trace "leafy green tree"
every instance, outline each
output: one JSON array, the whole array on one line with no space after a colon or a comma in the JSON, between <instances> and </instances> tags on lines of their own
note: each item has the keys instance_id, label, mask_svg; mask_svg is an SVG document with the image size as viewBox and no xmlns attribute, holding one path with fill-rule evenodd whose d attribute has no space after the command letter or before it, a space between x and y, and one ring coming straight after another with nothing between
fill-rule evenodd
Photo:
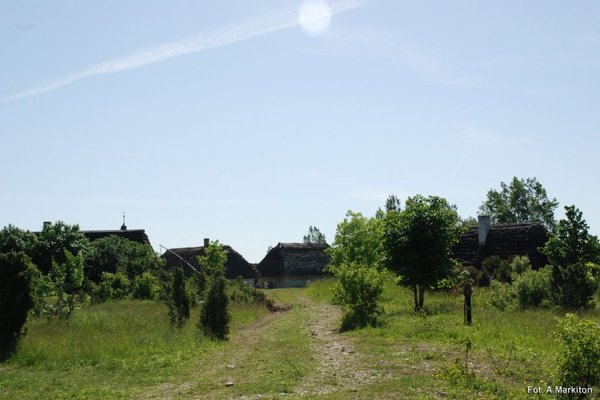
<instances>
[{"instance_id":1,"label":"leafy green tree","mask_svg":"<svg viewBox=\"0 0 600 400\"><path fill-rule=\"evenodd\" d=\"M200 328L207 336L222 340L226 339L229 332L229 323L231 318L228 307L229 303L229 297L227 294L227 280L225 277L225 263L227 259L227 254L222 245L217 241L211 243L206 247L202 256L198 257L199 264L201 268L207 275L206 288L202 305L199 324Z\"/></svg>"},{"instance_id":2,"label":"leafy green tree","mask_svg":"<svg viewBox=\"0 0 600 400\"><path fill-rule=\"evenodd\" d=\"M34 292L36 297L34 300L36 313L44 314L49 321L56 318L66 321L70 318L72 313L75 309L89 303L89 297L84 291L84 259L82 253L74 255L65 250L64 255L65 261L60 264L53 260L51 271L46 275L41 275L36 277L36 289ZM46 301L49 297L53 299L53 304Z\"/></svg>"},{"instance_id":3,"label":"leafy green tree","mask_svg":"<svg viewBox=\"0 0 600 400\"><path fill-rule=\"evenodd\" d=\"M17 252L22 252L31 257L34 249L37 243L37 238L35 234L31 232L23 230L10 224L4 227L0 232L0 253L8 253L12 251Z\"/></svg>"},{"instance_id":4,"label":"leafy green tree","mask_svg":"<svg viewBox=\"0 0 600 400\"><path fill-rule=\"evenodd\" d=\"M343 330L363 327L368 325L375 326L379 324L382 310L379 304L383 292L386 275L383 271L373 267L351 263L339 266L336 270L335 274L338 279L334 287L334 303L339 305L343 308L342 327Z\"/></svg>"},{"instance_id":5,"label":"leafy green tree","mask_svg":"<svg viewBox=\"0 0 600 400\"><path fill-rule=\"evenodd\" d=\"M80 230L78 225L68 225L61 221L55 222L57 223L45 225L43 229L38 235L32 258L34 263L44 274L49 273L52 268L53 262L60 264L64 264L67 260L66 254L75 255L82 254L87 255L90 245L88 240Z\"/></svg>"},{"instance_id":6,"label":"leafy green tree","mask_svg":"<svg viewBox=\"0 0 600 400\"><path fill-rule=\"evenodd\" d=\"M171 270L170 281L168 287L168 291L166 294L166 302L169 310L168 314L172 325L181 328L189 318L190 314L190 300L187 293L185 285L185 276L182 268L178 267Z\"/></svg>"},{"instance_id":7,"label":"leafy green tree","mask_svg":"<svg viewBox=\"0 0 600 400\"><path fill-rule=\"evenodd\" d=\"M86 262L86 276L93 281L99 282L102 272L114 273L119 272L126 274L129 280L134 280L136 276L141 275L146 272L157 273L161 267L164 261L154 252L150 245L139 243L112 235L110 236L92 241Z\"/></svg>"},{"instance_id":8,"label":"leafy green tree","mask_svg":"<svg viewBox=\"0 0 600 400\"><path fill-rule=\"evenodd\" d=\"M426 197L419 195L407 199L404 211L391 210L386 213L383 226L383 234L387 267L400 277L400 283L413 289L415 310L422 310L424 302L424 295L426 288L433 287L449 277L455 264L453 257L453 246L458 242L460 232L459 223L460 219L456 211L456 207L448 203L446 199L435 196Z\"/></svg>"},{"instance_id":9,"label":"leafy green tree","mask_svg":"<svg viewBox=\"0 0 600 400\"><path fill-rule=\"evenodd\" d=\"M303 237L303 242L306 243L315 243L322 244L326 243L326 239L324 234L320 232L320 230L316 227L310 226L309 229L308 234Z\"/></svg>"},{"instance_id":10,"label":"leafy green tree","mask_svg":"<svg viewBox=\"0 0 600 400\"><path fill-rule=\"evenodd\" d=\"M117 300L124 298L129 293L130 283L129 279L123 273L119 272L115 273L103 272L101 275L101 279L99 287L99 292L98 301Z\"/></svg>"},{"instance_id":11,"label":"leafy green tree","mask_svg":"<svg viewBox=\"0 0 600 400\"><path fill-rule=\"evenodd\" d=\"M382 267L383 255L382 239L383 231L383 225L381 217L368 218L359 213L348 211L344 220L338 224L334 241L331 248L327 250L331 258L329 266L329 269L333 271L339 266L352 264L368 266L379 268Z\"/></svg>"},{"instance_id":12,"label":"leafy green tree","mask_svg":"<svg viewBox=\"0 0 600 400\"><path fill-rule=\"evenodd\" d=\"M553 229L555 225L554 212L558 205L558 201L554 198L548 199L547 192L540 182L535 178L520 179L515 176L512 181L508 185L502 181L500 191L492 189L487 193L487 198L480 207L480 213L489 215L494 223L516 223L537 222L543 224L549 229Z\"/></svg>"},{"instance_id":13,"label":"leafy green tree","mask_svg":"<svg viewBox=\"0 0 600 400\"><path fill-rule=\"evenodd\" d=\"M28 257L22 252L10 252L6 254L0 252L0 362L4 361L14 353L21 335L22 328L26 321L29 310L33 307L33 300L31 294L31 284L30 273L35 268Z\"/></svg>"},{"instance_id":14,"label":"leafy green tree","mask_svg":"<svg viewBox=\"0 0 600 400\"><path fill-rule=\"evenodd\" d=\"M542 249L552 267L553 281L552 279L553 295L557 303L565 307L576 308L591 306L594 304L594 294L598 287L598 264L600 260L600 245L597 237L588 233L589 228L581 211L574 206L565 206L566 218L559 221L555 233L551 236Z\"/></svg>"}]
</instances>

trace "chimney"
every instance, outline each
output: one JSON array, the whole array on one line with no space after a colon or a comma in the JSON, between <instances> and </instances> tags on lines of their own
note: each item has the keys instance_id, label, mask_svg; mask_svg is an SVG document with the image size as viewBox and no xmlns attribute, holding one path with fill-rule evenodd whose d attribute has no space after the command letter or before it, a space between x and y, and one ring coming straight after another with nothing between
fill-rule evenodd
<instances>
[{"instance_id":1,"label":"chimney","mask_svg":"<svg viewBox=\"0 0 600 400\"><path fill-rule=\"evenodd\" d=\"M204 247L208 247L210 242L209 238L204 238Z\"/></svg>"},{"instance_id":2,"label":"chimney","mask_svg":"<svg viewBox=\"0 0 600 400\"><path fill-rule=\"evenodd\" d=\"M44 221L43 224L43 228L50 227L52 223L49 221Z\"/></svg>"},{"instance_id":3,"label":"chimney","mask_svg":"<svg viewBox=\"0 0 600 400\"><path fill-rule=\"evenodd\" d=\"M482 215L478 216L478 238L479 246L482 247L486 244L487 237L491 228L491 221L490 216L485 215Z\"/></svg>"}]
</instances>

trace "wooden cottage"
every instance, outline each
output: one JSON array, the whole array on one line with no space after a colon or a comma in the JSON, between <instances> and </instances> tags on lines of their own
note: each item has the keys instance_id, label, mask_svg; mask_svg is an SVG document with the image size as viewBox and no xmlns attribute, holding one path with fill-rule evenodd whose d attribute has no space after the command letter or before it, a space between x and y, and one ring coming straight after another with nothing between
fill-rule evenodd
<instances>
[{"instance_id":1,"label":"wooden cottage","mask_svg":"<svg viewBox=\"0 0 600 400\"><path fill-rule=\"evenodd\" d=\"M544 246L548 238L548 231L544 226L538 223L491 224L489 216L480 216L478 226L473 227L461 236L460 242L454 247L454 256L463 266L470 266L480 269L482 261L488 257L496 255L502 259L511 259L517 256L528 256L534 269L545 266L547 262L546 257L540 253L539 248Z\"/></svg>"},{"instance_id":2,"label":"wooden cottage","mask_svg":"<svg viewBox=\"0 0 600 400\"><path fill-rule=\"evenodd\" d=\"M271 283L273 287L305 286L307 282L327 275L325 268L331 257L324 251L331 246L327 244L303 243L278 243L275 247L271 249L261 262L257 265L262 280L266 280Z\"/></svg>"},{"instance_id":3,"label":"wooden cottage","mask_svg":"<svg viewBox=\"0 0 600 400\"><path fill-rule=\"evenodd\" d=\"M204 246L177 248L168 249L162 256L165 260L165 268L170 269L176 267L182 267L187 276L193 272L187 263L191 264L193 267L199 270L200 268L197 257L203 255L205 247L208 246L208 239L204 239ZM234 279L240 276L252 283L258 275L256 268L251 264L240 254L230 246L224 245L223 247L227 253L227 260L225 264L225 276L229 279Z\"/></svg>"}]
</instances>

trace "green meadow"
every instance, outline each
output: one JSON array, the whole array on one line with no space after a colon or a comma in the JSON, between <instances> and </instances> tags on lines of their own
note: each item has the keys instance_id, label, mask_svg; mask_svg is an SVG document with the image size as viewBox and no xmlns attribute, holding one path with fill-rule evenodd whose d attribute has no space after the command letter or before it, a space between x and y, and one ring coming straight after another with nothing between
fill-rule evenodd
<instances>
[{"instance_id":1,"label":"green meadow","mask_svg":"<svg viewBox=\"0 0 600 400\"><path fill-rule=\"evenodd\" d=\"M489 290L476 288L473 297L473 326L463 324L462 295L450 292L426 293L425 312L417 314L412 309L412 292L391 284L386 286L383 303L385 314L383 326L339 333L340 309L330 304L333 279L326 279L302 289L278 289L264 291L282 310L271 314L263 304L232 306L232 329L228 342L212 341L202 336L196 325L198 317L196 308L184 329L170 327L165 305L157 302L128 300L91 306L77 311L68 323L50 322L40 318L29 319L16 356L0 366L0 398L21 399L205 399L253 398L410 399L497 399L554 398L550 395L529 395L526 388L552 384L551 371L560 348L551 333L566 311L556 308L498 311L489 304ZM582 318L600 320L600 311L595 309L579 313Z\"/></svg>"}]
</instances>

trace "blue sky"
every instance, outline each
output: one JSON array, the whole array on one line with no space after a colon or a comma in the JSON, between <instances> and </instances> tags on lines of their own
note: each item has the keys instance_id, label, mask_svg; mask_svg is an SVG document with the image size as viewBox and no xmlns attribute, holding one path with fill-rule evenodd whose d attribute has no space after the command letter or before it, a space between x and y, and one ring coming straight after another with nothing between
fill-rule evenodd
<instances>
[{"instance_id":1,"label":"blue sky","mask_svg":"<svg viewBox=\"0 0 600 400\"><path fill-rule=\"evenodd\" d=\"M252 262L258 262L271 244L300 241L310 225L317 225L330 240L348 208L371 216L391 192L403 199L413 194L442 195L457 206L461 216L475 215L488 190L514 177L536 177L560 203L578 205L595 234L600 233L600 160L600 3L545 1L518 2L330 0L331 24L315 34L299 25L298 16L303 0L275 0L201 2L176 0L168 2L129 1L125 2L33 1L3 2L0 8L0 120L1 154L0 226L11 224L37 231L45 220L78 223L82 229L118 229L125 210L129 228L145 228L155 248L200 245L205 236L231 245Z\"/></svg>"}]
</instances>

